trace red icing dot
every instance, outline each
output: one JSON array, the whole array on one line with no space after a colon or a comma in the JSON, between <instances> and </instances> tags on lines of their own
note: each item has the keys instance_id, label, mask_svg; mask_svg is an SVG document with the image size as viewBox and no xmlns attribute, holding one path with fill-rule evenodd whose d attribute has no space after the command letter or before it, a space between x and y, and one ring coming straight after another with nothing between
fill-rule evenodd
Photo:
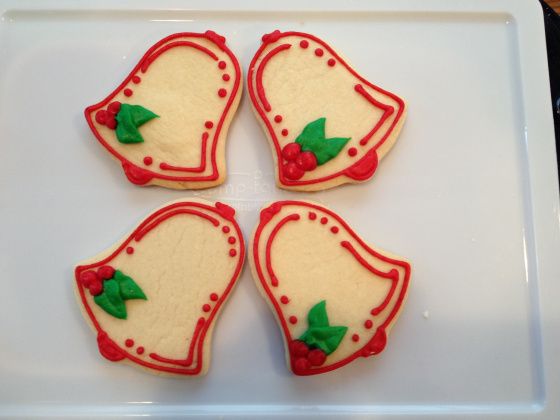
<instances>
[{"instance_id":1,"label":"red icing dot","mask_svg":"<svg viewBox=\"0 0 560 420\"><path fill-rule=\"evenodd\" d=\"M332 67L335 66L336 62L333 58L329 59L327 62L328 66Z\"/></svg>"},{"instance_id":2,"label":"red icing dot","mask_svg":"<svg viewBox=\"0 0 560 420\"><path fill-rule=\"evenodd\" d=\"M301 48L305 49L309 46L309 42L306 40L301 40L299 44Z\"/></svg>"},{"instance_id":3,"label":"red icing dot","mask_svg":"<svg viewBox=\"0 0 560 420\"><path fill-rule=\"evenodd\" d=\"M153 160L151 156L145 156L143 160L144 164L148 166L152 164L153 162Z\"/></svg>"},{"instance_id":4,"label":"red icing dot","mask_svg":"<svg viewBox=\"0 0 560 420\"><path fill-rule=\"evenodd\" d=\"M312 366L321 366L326 360L326 356L325 352L319 349L315 349L311 351L310 351L307 357L308 360Z\"/></svg>"},{"instance_id":5,"label":"red icing dot","mask_svg":"<svg viewBox=\"0 0 560 420\"><path fill-rule=\"evenodd\" d=\"M209 129L213 128L213 122L211 121L206 121L205 124L204 124L207 129Z\"/></svg>"},{"instance_id":6,"label":"red icing dot","mask_svg":"<svg viewBox=\"0 0 560 420\"><path fill-rule=\"evenodd\" d=\"M221 87L218 91L218 96L223 98L224 97L228 94L227 93L226 89L222 88Z\"/></svg>"},{"instance_id":7,"label":"red icing dot","mask_svg":"<svg viewBox=\"0 0 560 420\"><path fill-rule=\"evenodd\" d=\"M107 118L107 111L103 110L99 110L95 115L95 118L96 122L100 124L105 125Z\"/></svg>"},{"instance_id":8,"label":"red icing dot","mask_svg":"<svg viewBox=\"0 0 560 420\"><path fill-rule=\"evenodd\" d=\"M337 234L339 232L339 228L336 226L332 226L334 227L330 227L332 228L330 229L333 234Z\"/></svg>"},{"instance_id":9,"label":"red icing dot","mask_svg":"<svg viewBox=\"0 0 560 420\"><path fill-rule=\"evenodd\" d=\"M203 311L205 312L209 312L211 310L211 306L208 304L204 304L202 308Z\"/></svg>"},{"instance_id":10,"label":"red icing dot","mask_svg":"<svg viewBox=\"0 0 560 420\"><path fill-rule=\"evenodd\" d=\"M135 75L134 77L133 75L132 82L135 84L139 84L141 82L141 78L139 76Z\"/></svg>"},{"instance_id":11,"label":"red icing dot","mask_svg":"<svg viewBox=\"0 0 560 420\"><path fill-rule=\"evenodd\" d=\"M222 76L222 80L227 82L228 80L229 82L230 78L229 74L223 74Z\"/></svg>"},{"instance_id":12,"label":"red icing dot","mask_svg":"<svg viewBox=\"0 0 560 420\"><path fill-rule=\"evenodd\" d=\"M283 295L284 296L281 296L280 300L282 304L288 304L289 302L289 298L287 296Z\"/></svg>"},{"instance_id":13,"label":"red icing dot","mask_svg":"<svg viewBox=\"0 0 560 420\"><path fill-rule=\"evenodd\" d=\"M226 67L226 62L224 61L219 61L218 66L221 69L225 69Z\"/></svg>"},{"instance_id":14,"label":"red icing dot","mask_svg":"<svg viewBox=\"0 0 560 420\"><path fill-rule=\"evenodd\" d=\"M133 254L134 252L134 248L129 246L129 247L126 248L126 253L129 254Z\"/></svg>"},{"instance_id":15,"label":"red icing dot","mask_svg":"<svg viewBox=\"0 0 560 420\"><path fill-rule=\"evenodd\" d=\"M316 213L312 212L309 212L308 216L310 220L315 220L317 217Z\"/></svg>"},{"instance_id":16,"label":"red icing dot","mask_svg":"<svg viewBox=\"0 0 560 420\"><path fill-rule=\"evenodd\" d=\"M348 155L352 157L357 155L357 149L354 147L352 147L348 149Z\"/></svg>"},{"instance_id":17,"label":"red icing dot","mask_svg":"<svg viewBox=\"0 0 560 420\"><path fill-rule=\"evenodd\" d=\"M230 228L227 226L223 226L222 229L223 232L227 234L228 233L230 232Z\"/></svg>"},{"instance_id":18,"label":"red icing dot","mask_svg":"<svg viewBox=\"0 0 560 420\"><path fill-rule=\"evenodd\" d=\"M235 244L236 240L236 238L232 236L231 235L228 239L228 243L231 244Z\"/></svg>"},{"instance_id":19,"label":"red icing dot","mask_svg":"<svg viewBox=\"0 0 560 420\"><path fill-rule=\"evenodd\" d=\"M84 287L88 288L90 284L91 284L97 280L98 278L97 274L93 271L85 271L80 274L80 281Z\"/></svg>"},{"instance_id":20,"label":"red icing dot","mask_svg":"<svg viewBox=\"0 0 560 420\"><path fill-rule=\"evenodd\" d=\"M282 136L286 137L288 134L289 133L287 129L283 129L281 132Z\"/></svg>"},{"instance_id":21,"label":"red icing dot","mask_svg":"<svg viewBox=\"0 0 560 420\"><path fill-rule=\"evenodd\" d=\"M141 346L136 349L137 354L139 354L139 355L143 354L145 350L144 347Z\"/></svg>"},{"instance_id":22,"label":"red icing dot","mask_svg":"<svg viewBox=\"0 0 560 420\"><path fill-rule=\"evenodd\" d=\"M103 266L98 269L98 276L102 279L109 279L113 278L115 271L114 267L108 266Z\"/></svg>"},{"instance_id":23,"label":"red icing dot","mask_svg":"<svg viewBox=\"0 0 560 420\"><path fill-rule=\"evenodd\" d=\"M352 341L357 342L358 342L360 338L358 334L353 334L352 337Z\"/></svg>"},{"instance_id":24,"label":"red icing dot","mask_svg":"<svg viewBox=\"0 0 560 420\"><path fill-rule=\"evenodd\" d=\"M364 327L368 329L371 329L373 325L373 322L370 320L366 320L364 323Z\"/></svg>"},{"instance_id":25,"label":"red icing dot","mask_svg":"<svg viewBox=\"0 0 560 420\"><path fill-rule=\"evenodd\" d=\"M323 217L320 219L320 223L324 225L325 224L327 224L328 220L326 217Z\"/></svg>"},{"instance_id":26,"label":"red icing dot","mask_svg":"<svg viewBox=\"0 0 560 420\"><path fill-rule=\"evenodd\" d=\"M276 123L280 123L282 120L282 116L280 115L276 115L274 118L274 120Z\"/></svg>"},{"instance_id":27,"label":"red icing dot","mask_svg":"<svg viewBox=\"0 0 560 420\"><path fill-rule=\"evenodd\" d=\"M132 347L134 345L134 341L131 339L126 339L125 342L126 347Z\"/></svg>"},{"instance_id":28,"label":"red icing dot","mask_svg":"<svg viewBox=\"0 0 560 420\"><path fill-rule=\"evenodd\" d=\"M218 295L215 293L211 293L210 296L210 300L213 301L217 301L218 299Z\"/></svg>"},{"instance_id":29,"label":"red icing dot","mask_svg":"<svg viewBox=\"0 0 560 420\"><path fill-rule=\"evenodd\" d=\"M289 322L292 324L296 324L297 322L298 321L296 316L290 316L289 318Z\"/></svg>"},{"instance_id":30,"label":"red icing dot","mask_svg":"<svg viewBox=\"0 0 560 420\"><path fill-rule=\"evenodd\" d=\"M128 89L124 89L124 95L128 97L132 96L133 95L133 91L131 89L127 88Z\"/></svg>"},{"instance_id":31,"label":"red icing dot","mask_svg":"<svg viewBox=\"0 0 560 420\"><path fill-rule=\"evenodd\" d=\"M230 249L229 254L231 257L235 257L237 255L237 251L234 249Z\"/></svg>"},{"instance_id":32,"label":"red icing dot","mask_svg":"<svg viewBox=\"0 0 560 420\"><path fill-rule=\"evenodd\" d=\"M314 52L316 56L320 57L323 56L324 53L322 49L320 48L316 48Z\"/></svg>"}]
</instances>

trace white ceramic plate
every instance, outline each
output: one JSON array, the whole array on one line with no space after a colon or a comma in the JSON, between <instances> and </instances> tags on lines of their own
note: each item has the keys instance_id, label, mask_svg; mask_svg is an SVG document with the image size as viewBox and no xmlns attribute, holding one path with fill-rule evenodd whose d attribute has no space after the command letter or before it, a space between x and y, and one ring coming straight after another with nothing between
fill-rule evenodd
<instances>
[{"instance_id":1,"label":"white ceramic plate","mask_svg":"<svg viewBox=\"0 0 560 420\"><path fill-rule=\"evenodd\" d=\"M0 258L0 417L153 415L174 417L231 414L240 418L270 414L300 417L343 416L479 418L555 418L560 409L560 314L560 246L557 175L549 97L542 12L535 1L378 1L264 2L245 0L208 4L202 1L100 1L93 4L49 0L42 2L0 0ZM314 199L337 210L367 241L411 259L414 268L408 302L381 357L360 360L334 373L317 377L295 378L285 367L280 331L246 269L216 328L211 371L202 379L164 379L106 361L99 356L94 336L81 316L72 293L73 264L108 247L158 205L183 196L203 196L235 205L244 233L249 236L264 202L286 197ZM208 29L224 35L246 69L265 32L291 29L315 33L343 53L363 76L409 100L409 115L402 134L371 182L314 194L287 193L274 187L272 160L267 144L245 94L230 133L228 147L229 180L224 186L203 192L179 192L156 188L143 189L130 184L89 131L82 113L85 106L100 100L121 81L148 47L168 33Z\"/></svg>"}]
</instances>

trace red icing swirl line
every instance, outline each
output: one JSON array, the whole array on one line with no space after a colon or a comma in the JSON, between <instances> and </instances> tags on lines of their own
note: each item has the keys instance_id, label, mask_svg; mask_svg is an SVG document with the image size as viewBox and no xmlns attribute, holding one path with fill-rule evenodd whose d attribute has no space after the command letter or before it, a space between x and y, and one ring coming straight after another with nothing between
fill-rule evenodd
<instances>
[{"instance_id":1,"label":"red icing swirl line","mask_svg":"<svg viewBox=\"0 0 560 420\"><path fill-rule=\"evenodd\" d=\"M262 104L264 108L267 112L271 112L271 107L266 97L263 86L262 81L264 69L269 60L277 54L283 51L291 48L292 44L283 44L273 49L264 57L260 63L256 73L256 81L257 93Z\"/></svg>"},{"instance_id":2,"label":"red icing swirl line","mask_svg":"<svg viewBox=\"0 0 560 420\"><path fill-rule=\"evenodd\" d=\"M199 44L193 42L187 41L175 41L166 45L161 48L154 54L147 58L143 64L140 68L143 74L146 72L153 61L163 53L170 49L181 46L193 48L206 54L216 61L219 59L216 54L207 48Z\"/></svg>"},{"instance_id":3,"label":"red icing swirl line","mask_svg":"<svg viewBox=\"0 0 560 420\"><path fill-rule=\"evenodd\" d=\"M172 359L159 356L157 353L150 353L149 357L159 362L181 366L187 367L193 364L194 358L194 346L200 334L205 322L205 318L199 318L196 324L192 339L189 346L188 353L186 359Z\"/></svg>"},{"instance_id":4,"label":"red icing swirl line","mask_svg":"<svg viewBox=\"0 0 560 420\"><path fill-rule=\"evenodd\" d=\"M170 218L180 214L186 214L195 215L200 217L210 222L216 227L218 227L220 223L217 219L205 213L194 210L188 209L178 209L166 213L159 218L155 220L152 224L145 227L144 229L139 231L134 237L135 241L139 242L146 234L163 221Z\"/></svg>"},{"instance_id":5,"label":"red icing swirl line","mask_svg":"<svg viewBox=\"0 0 560 420\"><path fill-rule=\"evenodd\" d=\"M196 202L184 201L170 204L154 212L143 221L139 225L131 235L110 255L102 260L95 263L76 267L75 272L75 279L80 297L85 310L98 334L97 340L100 353L106 358L112 361L117 362L126 358L137 364L154 370L183 375L196 375L201 372L203 363L203 348L207 331L222 305L229 295L236 281L239 277L245 256L245 247L243 238L240 228L233 218L225 217L216 207ZM208 321L204 324L204 318L201 318L202 324L194 334L190 346L194 350L189 350L189 353L197 352L196 367L187 369L170 366L163 366L149 362L121 348L109 338L96 319L90 306L86 294L86 290L80 282L80 277L83 272L103 266L109 263L125 249L134 238L136 234L150 224L160 216L175 209L184 207L193 207L212 212L230 222L235 230L240 246L240 251L235 270L223 293L214 306L208 317ZM174 364L176 360L163 358L160 362ZM144 353L144 347L138 347L136 352L139 356ZM161 217L158 223L162 221Z\"/></svg>"},{"instance_id":6,"label":"red icing swirl line","mask_svg":"<svg viewBox=\"0 0 560 420\"><path fill-rule=\"evenodd\" d=\"M271 233L267 242L266 247L266 267L270 277L272 286L278 286L278 280L273 271L272 266L272 261L270 253L271 247L272 242L276 236L279 230L287 223L291 221L296 221L300 220L300 214L291 214L282 219L274 228Z\"/></svg>"},{"instance_id":7,"label":"red icing swirl line","mask_svg":"<svg viewBox=\"0 0 560 420\"><path fill-rule=\"evenodd\" d=\"M209 136L208 132L204 132L202 136L201 157L201 161L199 167L181 167L170 165L164 162L159 165L162 170L176 171L193 172L204 172L206 168L206 155L207 143Z\"/></svg>"},{"instance_id":8,"label":"red icing swirl line","mask_svg":"<svg viewBox=\"0 0 560 420\"><path fill-rule=\"evenodd\" d=\"M379 129L388 118L393 114L394 110L392 106L384 104L378 101L374 98L366 91L362 85L356 83L355 87L355 91L361 95L369 102L376 107L380 108L384 111L382 116L372 130L364 137L360 141L360 145L366 145L369 140Z\"/></svg>"}]
</instances>

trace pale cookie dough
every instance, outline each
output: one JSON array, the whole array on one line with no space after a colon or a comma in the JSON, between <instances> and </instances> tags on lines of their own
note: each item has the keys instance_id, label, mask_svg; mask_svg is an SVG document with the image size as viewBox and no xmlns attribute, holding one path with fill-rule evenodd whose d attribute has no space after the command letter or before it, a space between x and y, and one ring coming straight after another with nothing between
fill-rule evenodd
<instances>
[{"instance_id":1,"label":"pale cookie dough","mask_svg":"<svg viewBox=\"0 0 560 420\"><path fill-rule=\"evenodd\" d=\"M325 42L311 35L298 32L276 32L263 36L263 43L255 55L250 65L247 77L248 88L252 105L269 141L276 167L275 173L277 185L281 188L293 190L310 191L322 190L346 183L362 182L371 178L376 170L379 162L394 144L403 124L406 113L406 104L401 98L369 82L359 74ZM361 40L365 46L369 40Z\"/></svg>"},{"instance_id":2,"label":"pale cookie dough","mask_svg":"<svg viewBox=\"0 0 560 420\"><path fill-rule=\"evenodd\" d=\"M203 33L179 33L166 37L150 48L120 86L100 103L85 108L85 117L94 135L110 154L120 162L129 181L137 185L157 185L177 189L195 189L212 187L224 182L226 175L225 144L229 126L238 106L242 91L242 73L238 60L225 44L225 38L211 31Z\"/></svg>"},{"instance_id":3,"label":"pale cookie dough","mask_svg":"<svg viewBox=\"0 0 560 420\"><path fill-rule=\"evenodd\" d=\"M219 313L240 274L245 256L243 236L234 218L234 210L227 205L195 199L173 201L153 212L128 236L109 249L79 264L75 269L75 292L84 316L96 334L100 353L109 360L116 362L120 361L146 369L151 373L175 375L205 375L210 363L212 332Z\"/></svg>"},{"instance_id":4,"label":"pale cookie dough","mask_svg":"<svg viewBox=\"0 0 560 420\"><path fill-rule=\"evenodd\" d=\"M254 232L249 250L251 268L256 285L269 304L282 330L285 341L285 351L288 367L297 375L312 375L328 372L343 366L358 358L379 354L385 348L388 335L402 308L407 294L411 269L408 261L367 245L342 218L330 210L315 203L304 201L278 201L261 210L260 222Z\"/></svg>"}]
</instances>

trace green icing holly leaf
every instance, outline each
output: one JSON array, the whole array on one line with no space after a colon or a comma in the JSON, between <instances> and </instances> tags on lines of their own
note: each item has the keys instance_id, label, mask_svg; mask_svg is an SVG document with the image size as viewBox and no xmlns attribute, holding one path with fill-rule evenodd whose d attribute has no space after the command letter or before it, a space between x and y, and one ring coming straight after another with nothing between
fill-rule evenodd
<instances>
[{"instance_id":1,"label":"green icing holly leaf","mask_svg":"<svg viewBox=\"0 0 560 420\"><path fill-rule=\"evenodd\" d=\"M121 297L119 285L116 280L113 279L109 280L105 280L103 286L103 292L100 294L94 297L94 302L106 312L115 317L121 319L127 319L127 314L126 307L123 298Z\"/></svg>"},{"instance_id":2,"label":"green icing holly leaf","mask_svg":"<svg viewBox=\"0 0 560 420\"><path fill-rule=\"evenodd\" d=\"M308 316L308 323L310 328L317 327L325 327L329 325L328 317L326 311L326 301L323 300L317 304L309 311Z\"/></svg>"},{"instance_id":3,"label":"green icing holly leaf","mask_svg":"<svg viewBox=\"0 0 560 420\"><path fill-rule=\"evenodd\" d=\"M122 103L116 118L117 122L116 135L119 142L128 144L133 143L140 143L145 141L137 128L151 120L158 117L155 113L139 105L133 105Z\"/></svg>"},{"instance_id":4,"label":"green icing holly leaf","mask_svg":"<svg viewBox=\"0 0 560 420\"><path fill-rule=\"evenodd\" d=\"M348 142L351 138L341 138L337 137L333 138L325 138L325 126L326 118L320 118L307 124L300 135L296 138L295 142L298 143L303 151L310 151L314 153L316 157L318 165L321 165L336 157Z\"/></svg>"},{"instance_id":5,"label":"green icing holly leaf","mask_svg":"<svg viewBox=\"0 0 560 420\"><path fill-rule=\"evenodd\" d=\"M114 275L114 279L118 282L120 294L123 300L136 299L140 299L147 300L147 298L142 290L131 277L124 275L120 270L116 270Z\"/></svg>"},{"instance_id":6,"label":"green icing holly leaf","mask_svg":"<svg viewBox=\"0 0 560 420\"><path fill-rule=\"evenodd\" d=\"M310 327L300 338L300 340L305 342L309 347L313 348L313 347L321 349L328 355L336 350L347 331L348 327L336 326L328 326L324 327Z\"/></svg>"}]
</instances>

